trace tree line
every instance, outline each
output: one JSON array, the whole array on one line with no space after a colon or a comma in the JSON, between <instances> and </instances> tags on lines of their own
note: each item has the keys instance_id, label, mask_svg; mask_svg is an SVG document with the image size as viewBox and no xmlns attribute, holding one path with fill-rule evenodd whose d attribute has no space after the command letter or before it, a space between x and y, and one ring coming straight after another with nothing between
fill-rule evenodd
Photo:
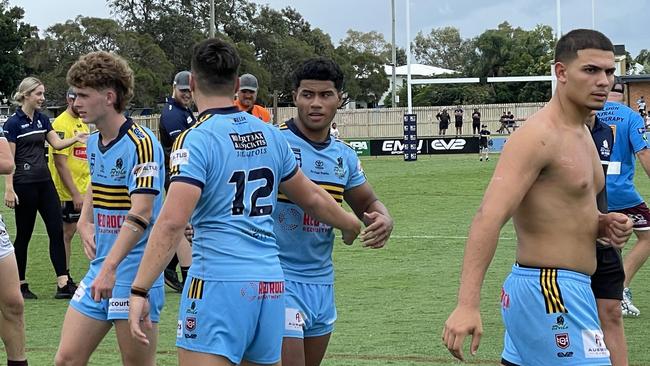
<instances>
[{"instance_id":1,"label":"tree line","mask_svg":"<svg viewBox=\"0 0 650 366\"><path fill-rule=\"evenodd\" d=\"M116 52L128 60L135 73L136 91L132 105L155 107L171 90L171 81L176 72L189 69L191 50L196 42L207 37L209 30L209 0L106 0L115 20L80 16L49 27L40 34L37 28L23 21L25 11L17 6L10 7L8 0L0 0L0 92L9 97L22 78L28 75L38 76L47 86L48 105L61 105L66 88L65 76L68 69L80 55L99 49ZM291 7L278 10L244 0L215 0L215 19L217 36L231 41L237 48L242 59L241 73L254 73L259 81L258 101L270 106L275 91L280 105L291 105L291 73L300 62L311 56L330 57L340 64L346 76L344 88L346 101L352 100L376 106L390 85L383 66L391 63L391 46L382 33L347 30L347 36L335 46L328 34L313 26ZM458 29L450 27L432 29L429 33L418 32L412 44L413 55L416 62L458 71L453 77L471 76L476 77L549 74L555 40L550 26L539 25L530 30L515 28L505 22L473 38L462 38ZM415 106L543 101L550 97L550 83L511 83L507 84L462 84L413 86L413 102ZM642 50L635 61L628 54L629 61L645 65L645 71L650 73L650 51ZM397 65L406 64L406 53L400 47L397 51ZM400 105L406 104L406 89L401 88ZM389 94L385 105L391 106Z\"/></svg>"}]
</instances>

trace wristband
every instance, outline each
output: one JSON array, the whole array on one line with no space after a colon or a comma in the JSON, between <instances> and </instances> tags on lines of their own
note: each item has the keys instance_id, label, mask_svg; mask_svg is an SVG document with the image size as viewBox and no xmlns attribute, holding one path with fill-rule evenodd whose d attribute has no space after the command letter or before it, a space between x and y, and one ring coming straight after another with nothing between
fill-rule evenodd
<instances>
[{"instance_id":1,"label":"wristband","mask_svg":"<svg viewBox=\"0 0 650 366\"><path fill-rule=\"evenodd\" d=\"M130 290L130 293L135 296L141 297L147 299L148 297L148 291L144 289L134 286L132 286Z\"/></svg>"}]
</instances>

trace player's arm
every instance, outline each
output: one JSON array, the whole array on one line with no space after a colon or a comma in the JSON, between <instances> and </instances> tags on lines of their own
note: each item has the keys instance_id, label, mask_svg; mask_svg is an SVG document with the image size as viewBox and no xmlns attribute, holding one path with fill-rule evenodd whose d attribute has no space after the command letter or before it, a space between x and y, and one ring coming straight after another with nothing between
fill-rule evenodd
<instances>
[{"instance_id":1,"label":"player's arm","mask_svg":"<svg viewBox=\"0 0 650 366\"><path fill-rule=\"evenodd\" d=\"M91 286L91 296L97 301L103 298L108 298L112 297L112 292L115 282L115 274L118 266L129 253L141 238L149 225L152 217L153 205L155 195L151 193L133 193L131 196L131 208L124 219L119 233L111 249L105 259L99 274Z\"/></svg>"},{"instance_id":2,"label":"player's arm","mask_svg":"<svg viewBox=\"0 0 650 366\"><path fill-rule=\"evenodd\" d=\"M480 293L485 274L495 252L501 228L513 214L547 162L552 150L552 137L547 138L542 128L531 123L529 128L524 128L517 134L512 136L505 145L483 199L473 219L465 249L456 309L452 313L446 321L443 334L443 341L453 356L463 361L462 348L464 339L469 333L473 335L471 347L472 355L478 350L482 328L479 309L480 301Z\"/></svg>"},{"instance_id":3,"label":"player's arm","mask_svg":"<svg viewBox=\"0 0 650 366\"><path fill-rule=\"evenodd\" d=\"M282 192L293 202L297 204L309 215L324 223L343 230L343 239L346 244L352 244L352 243L360 231L360 224L357 218L352 214L345 211L334 199L330 194L310 180L298 169L292 177L282 182L279 187Z\"/></svg>"},{"instance_id":4,"label":"player's arm","mask_svg":"<svg viewBox=\"0 0 650 366\"><path fill-rule=\"evenodd\" d=\"M79 210L84 199L74 183L70 170L67 164L68 156L54 152L53 157L55 167L65 187L68 191L72 197L73 202L76 210Z\"/></svg>"},{"instance_id":5,"label":"player's arm","mask_svg":"<svg viewBox=\"0 0 650 366\"><path fill-rule=\"evenodd\" d=\"M19 202L18 196L16 194L13 187L13 179L14 173L12 172L5 175L5 198L4 196L6 206L13 209ZM16 146L15 142L8 142L9 147L9 151L11 155L11 159L15 161L15 154Z\"/></svg>"},{"instance_id":6,"label":"player's arm","mask_svg":"<svg viewBox=\"0 0 650 366\"><path fill-rule=\"evenodd\" d=\"M164 204L150 235L147 244L138 272L132 286L142 289L148 290L162 271L174 254L182 236L201 194L201 188L196 185L187 183L183 181L174 181L170 185Z\"/></svg>"},{"instance_id":7,"label":"player's arm","mask_svg":"<svg viewBox=\"0 0 650 366\"><path fill-rule=\"evenodd\" d=\"M92 186L89 185L86 193L79 218L77 224L77 231L79 232L85 254L89 260L94 260L96 253L96 246L94 238L95 233L94 226L92 192Z\"/></svg>"},{"instance_id":8,"label":"player's arm","mask_svg":"<svg viewBox=\"0 0 650 366\"><path fill-rule=\"evenodd\" d=\"M79 133L72 137L64 139L61 139L58 134L54 130L50 129L46 134L46 138L49 144L56 150L61 150L66 148L78 142L85 143L89 134L84 132L83 133Z\"/></svg>"},{"instance_id":9,"label":"player's arm","mask_svg":"<svg viewBox=\"0 0 650 366\"><path fill-rule=\"evenodd\" d=\"M650 177L650 148L644 148L636 153L636 156L647 175Z\"/></svg>"},{"instance_id":10,"label":"player's arm","mask_svg":"<svg viewBox=\"0 0 650 366\"><path fill-rule=\"evenodd\" d=\"M344 192L344 199L350 206L359 219L361 219L366 227L361 234L361 239L364 246L375 248L380 248L384 246L389 238L393 228L393 220L384 204L378 198L369 183L365 182L360 185Z\"/></svg>"},{"instance_id":11,"label":"player's arm","mask_svg":"<svg viewBox=\"0 0 650 366\"><path fill-rule=\"evenodd\" d=\"M14 159L12 151L9 143L6 138L0 136L0 174L4 174L6 175L13 174L15 167ZM14 148L15 150L15 143Z\"/></svg>"}]
</instances>

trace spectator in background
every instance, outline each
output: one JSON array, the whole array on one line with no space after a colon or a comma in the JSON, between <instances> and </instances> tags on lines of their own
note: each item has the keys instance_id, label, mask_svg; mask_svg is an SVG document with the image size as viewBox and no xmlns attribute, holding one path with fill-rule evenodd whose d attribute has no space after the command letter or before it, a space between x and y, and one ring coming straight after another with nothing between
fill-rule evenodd
<instances>
[{"instance_id":1,"label":"spectator in background","mask_svg":"<svg viewBox=\"0 0 650 366\"><path fill-rule=\"evenodd\" d=\"M167 192L169 185L169 163L172 146L178 135L195 124L196 119L190 107L192 102L190 87L190 71L181 71L175 75L173 85L172 96L167 98L166 103L161 113L159 127L160 141L164 151L165 167L165 176L164 187ZM164 271L165 284L176 292L181 292L191 263L192 256L191 247L188 241L183 237L177 248L176 252ZM180 262L181 280L179 281L176 267Z\"/></svg>"},{"instance_id":2,"label":"spectator in background","mask_svg":"<svg viewBox=\"0 0 650 366\"><path fill-rule=\"evenodd\" d=\"M45 100L45 89L43 83L35 77L27 77L21 81L13 98L20 106L4 125L4 131L14 158L15 172L6 176L5 183L5 205L15 211L16 235L14 243L15 252L19 273L21 293L25 299L37 299L36 295L31 292L25 280L28 246L33 232L37 212L39 212L44 222L49 239L49 253L57 278L56 299L70 299L76 290L76 285L69 279L63 236L63 227L60 203L45 159L45 140L57 150L66 148L76 143L86 141L89 134L79 133L70 138L63 139L53 130L48 117L39 112Z\"/></svg>"},{"instance_id":3,"label":"spectator in background","mask_svg":"<svg viewBox=\"0 0 650 366\"><path fill-rule=\"evenodd\" d=\"M85 143L77 143L65 149L55 150L52 146L48 147L49 158L48 165L61 205L63 225L63 236L66 258L66 267L70 268L71 242L75 233L85 194L87 192L90 176ZM52 127L61 139L73 138L78 132L89 133L88 125L82 121L77 110L73 105L76 95L71 87L66 94L67 109L54 120ZM73 282L70 276L70 281Z\"/></svg>"},{"instance_id":4,"label":"spectator in background","mask_svg":"<svg viewBox=\"0 0 650 366\"><path fill-rule=\"evenodd\" d=\"M641 96L636 102L638 106L638 110L640 114L644 115L646 112L646 102L644 98L644 96Z\"/></svg>"},{"instance_id":5,"label":"spectator in background","mask_svg":"<svg viewBox=\"0 0 650 366\"><path fill-rule=\"evenodd\" d=\"M482 129L480 130L479 147L479 153L480 161L484 161L482 160L485 159L485 161L489 161L489 155L488 157L489 149L490 132L491 131L487 130L487 125L481 125Z\"/></svg>"},{"instance_id":6,"label":"spectator in background","mask_svg":"<svg viewBox=\"0 0 650 366\"><path fill-rule=\"evenodd\" d=\"M270 112L263 106L256 104L256 100L258 87L258 80L253 74L242 74L239 79L239 89L237 95L237 99L234 104L239 108L240 111L245 111L257 117L263 121L269 123L271 119Z\"/></svg>"},{"instance_id":7,"label":"spectator in background","mask_svg":"<svg viewBox=\"0 0 650 366\"><path fill-rule=\"evenodd\" d=\"M481 114L477 108L475 108L472 114L472 125L473 135L478 134L480 134L481 125L480 123L481 118Z\"/></svg>"},{"instance_id":8,"label":"spectator in background","mask_svg":"<svg viewBox=\"0 0 650 366\"><path fill-rule=\"evenodd\" d=\"M445 135L449 125L450 120L450 116L447 111L446 109L442 109L442 111L437 114L436 118L439 122L439 135L443 136Z\"/></svg>"},{"instance_id":9,"label":"spectator in background","mask_svg":"<svg viewBox=\"0 0 650 366\"><path fill-rule=\"evenodd\" d=\"M462 134L463 116L464 110L460 107L462 106L457 106L457 107L454 111L455 121L456 135L457 137L461 135Z\"/></svg>"},{"instance_id":10,"label":"spectator in background","mask_svg":"<svg viewBox=\"0 0 650 366\"><path fill-rule=\"evenodd\" d=\"M333 122L330 129L330 135L336 139L338 139L340 135L340 133L335 122Z\"/></svg>"}]
</instances>

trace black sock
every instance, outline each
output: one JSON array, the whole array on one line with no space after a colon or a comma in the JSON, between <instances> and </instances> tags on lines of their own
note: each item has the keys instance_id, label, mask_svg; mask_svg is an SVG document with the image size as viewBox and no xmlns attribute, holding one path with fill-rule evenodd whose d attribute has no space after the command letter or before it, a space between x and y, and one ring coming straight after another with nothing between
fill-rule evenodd
<instances>
[{"instance_id":1,"label":"black sock","mask_svg":"<svg viewBox=\"0 0 650 366\"><path fill-rule=\"evenodd\" d=\"M27 360L19 361L7 360L7 366L28 366L28 364Z\"/></svg>"},{"instance_id":2,"label":"black sock","mask_svg":"<svg viewBox=\"0 0 650 366\"><path fill-rule=\"evenodd\" d=\"M175 254L173 258L172 258L167 266L167 269L170 269L175 271L176 269L177 264L179 263L177 255Z\"/></svg>"},{"instance_id":3,"label":"black sock","mask_svg":"<svg viewBox=\"0 0 650 366\"><path fill-rule=\"evenodd\" d=\"M188 271L190 267L189 266L185 267L186 266L181 266L181 271L182 281L184 284L187 277Z\"/></svg>"}]
</instances>

